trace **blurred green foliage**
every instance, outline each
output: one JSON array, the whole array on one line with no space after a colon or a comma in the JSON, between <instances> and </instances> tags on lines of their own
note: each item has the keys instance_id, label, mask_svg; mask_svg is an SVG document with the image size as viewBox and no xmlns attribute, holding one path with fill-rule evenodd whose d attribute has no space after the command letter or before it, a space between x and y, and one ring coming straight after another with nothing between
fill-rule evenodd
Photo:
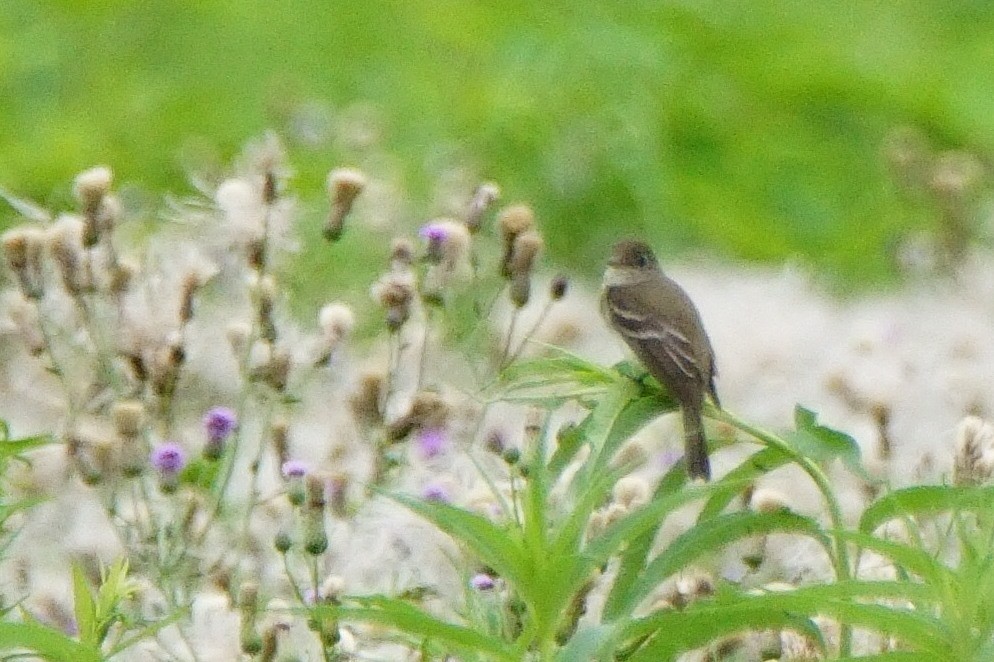
<instances>
[{"instance_id":1,"label":"blurred green foliage","mask_svg":"<svg viewBox=\"0 0 994 662\"><path fill-rule=\"evenodd\" d=\"M994 5L984 0L881 0L874 2L767 0L601 2L597 1L317 0L75 1L3 0L0 14L0 186L58 209L69 205L72 174L95 163L111 164L121 182L136 184L149 193L190 193L189 170L228 162L246 140L272 127L287 137L296 174L292 187L321 209L324 175L334 164L375 164L375 154L391 154L401 170L409 226L439 213L432 183L454 162L501 183L507 200L530 200L539 212L553 257L593 274L604 259L606 241L623 233L645 234L666 254L701 246L718 255L774 261L800 255L844 284L883 282L895 273L889 251L906 232L931 228L932 213L901 200L880 157L882 141L895 126L916 126L943 148L965 146L984 155L994 144ZM376 130L364 139L338 140L334 128L362 113ZM319 245L301 257L311 269L325 261ZM14 212L3 209L0 224L14 221Z\"/></svg>"}]
</instances>

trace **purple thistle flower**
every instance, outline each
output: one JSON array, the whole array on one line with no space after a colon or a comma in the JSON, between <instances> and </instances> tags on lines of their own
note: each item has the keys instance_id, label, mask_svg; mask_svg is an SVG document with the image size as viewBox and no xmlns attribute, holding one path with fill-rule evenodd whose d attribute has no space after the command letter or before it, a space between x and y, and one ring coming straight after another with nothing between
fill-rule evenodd
<instances>
[{"instance_id":1,"label":"purple thistle flower","mask_svg":"<svg viewBox=\"0 0 994 662\"><path fill-rule=\"evenodd\" d=\"M422 458L428 460L436 457L444 452L448 444L447 434L443 428L427 428L419 431L417 437L417 445Z\"/></svg>"},{"instance_id":2,"label":"purple thistle flower","mask_svg":"<svg viewBox=\"0 0 994 662\"><path fill-rule=\"evenodd\" d=\"M237 417L235 411L227 407L219 406L211 409L203 416L203 425L206 431L209 443L214 445L222 443L233 432L237 426Z\"/></svg>"},{"instance_id":3,"label":"purple thistle flower","mask_svg":"<svg viewBox=\"0 0 994 662\"><path fill-rule=\"evenodd\" d=\"M447 237L447 233L446 229L443 225L436 223L430 223L421 227L419 231L419 236L427 240L431 243L442 243Z\"/></svg>"},{"instance_id":4,"label":"purple thistle flower","mask_svg":"<svg viewBox=\"0 0 994 662\"><path fill-rule=\"evenodd\" d=\"M451 502L451 496L445 487L437 483L433 483L426 486L422 492L422 496L425 500L434 502L449 503Z\"/></svg>"},{"instance_id":5,"label":"purple thistle flower","mask_svg":"<svg viewBox=\"0 0 994 662\"><path fill-rule=\"evenodd\" d=\"M308 467L305 462L298 460L287 460L281 467L282 474L285 479L303 478L308 473Z\"/></svg>"},{"instance_id":6,"label":"purple thistle flower","mask_svg":"<svg viewBox=\"0 0 994 662\"><path fill-rule=\"evenodd\" d=\"M162 475L167 477L174 476L180 472L186 464L186 454L183 448L178 444L174 442L166 442L156 446L152 451L150 457L150 461L155 470Z\"/></svg>"},{"instance_id":7,"label":"purple thistle flower","mask_svg":"<svg viewBox=\"0 0 994 662\"><path fill-rule=\"evenodd\" d=\"M471 587L480 591L488 591L494 589L496 585L495 579L491 576L484 573L480 573L471 578L470 583Z\"/></svg>"}]
</instances>

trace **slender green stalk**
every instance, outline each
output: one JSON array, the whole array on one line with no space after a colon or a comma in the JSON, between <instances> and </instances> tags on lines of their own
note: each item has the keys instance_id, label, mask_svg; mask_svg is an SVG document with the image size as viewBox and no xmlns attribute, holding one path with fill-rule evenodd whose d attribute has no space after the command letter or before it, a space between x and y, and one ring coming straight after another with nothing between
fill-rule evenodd
<instances>
[{"instance_id":1,"label":"slender green stalk","mask_svg":"<svg viewBox=\"0 0 994 662\"><path fill-rule=\"evenodd\" d=\"M727 411L710 406L708 413L709 417L729 424L762 442L766 445L777 449L791 457L795 463L807 473L821 493L825 501L833 531L844 531L844 521L841 507L835 495L828 477L817 463L794 450L785 440L773 434L753 426ZM846 543L839 537L833 535L834 551L833 564L838 582L852 579L852 569ZM851 648L851 626L843 624L840 639L840 655L849 656Z\"/></svg>"}]
</instances>

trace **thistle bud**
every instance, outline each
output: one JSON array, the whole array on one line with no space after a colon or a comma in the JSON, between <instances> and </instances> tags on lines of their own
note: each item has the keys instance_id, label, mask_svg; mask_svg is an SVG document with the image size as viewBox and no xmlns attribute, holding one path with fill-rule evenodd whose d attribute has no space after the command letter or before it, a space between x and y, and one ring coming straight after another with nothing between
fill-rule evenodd
<instances>
[{"instance_id":1,"label":"thistle bud","mask_svg":"<svg viewBox=\"0 0 994 662\"><path fill-rule=\"evenodd\" d=\"M563 299L568 291L569 281L565 275L559 274L553 278L550 284L550 299L557 302Z\"/></svg>"},{"instance_id":2,"label":"thistle bud","mask_svg":"<svg viewBox=\"0 0 994 662\"><path fill-rule=\"evenodd\" d=\"M307 497L306 488L306 477L308 473L307 465L299 460L287 460L281 464L283 477L287 483L287 495L289 502L293 505L298 506L303 505Z\"/></svg>"},{"instance_id":3,"label":"thistle bud","mask_svg":"<svg viewBox=\"0 0 994 662\"><path fill-rule=\"evenodd\" d=\"M307 502L305 510L304 527L304 548L310 554L315 556L324 553L328 547L328 540L324 520L326 500L325 495L325 477L314 474L307 476L306 482Z\"/></svg>"},{"instance_id":4,"label":"thistle bud","mask_svg":"<svg viewBox=\"0 0 994 662\"><path fill-rule=\"evenodd\" d=\"M240 588L238 602L240 614L240 645L243 652L249 655L256 655L262 650L263 644L256 627L258 612L258 585L251 582L244 582Z\"/></svg>"}]
</instances>

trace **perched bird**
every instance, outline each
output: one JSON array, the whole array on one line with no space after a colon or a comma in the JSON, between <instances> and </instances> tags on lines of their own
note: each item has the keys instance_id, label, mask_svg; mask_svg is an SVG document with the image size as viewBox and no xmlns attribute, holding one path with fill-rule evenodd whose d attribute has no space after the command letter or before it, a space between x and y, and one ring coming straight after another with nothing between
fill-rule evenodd
<instances>
[{"instance_id":1,"label":"perched bird","mask_svg":"<svg viewBox=\"0 0 994 662\"><path fill-rule=\"evenodd\" d=\"M609 324L625 341L653 377L659 381L680 405L683 416L686 467L691 478L710 479L710 465L705 442L702 415L705 393L709 394L715 405L720 406L714 383L716 372L713 350L696 307L682 288L663 274L650 247L642 241L622 240L614 246L604 277L601 301L602 312Z\"/></svg>"}]
</instances>

